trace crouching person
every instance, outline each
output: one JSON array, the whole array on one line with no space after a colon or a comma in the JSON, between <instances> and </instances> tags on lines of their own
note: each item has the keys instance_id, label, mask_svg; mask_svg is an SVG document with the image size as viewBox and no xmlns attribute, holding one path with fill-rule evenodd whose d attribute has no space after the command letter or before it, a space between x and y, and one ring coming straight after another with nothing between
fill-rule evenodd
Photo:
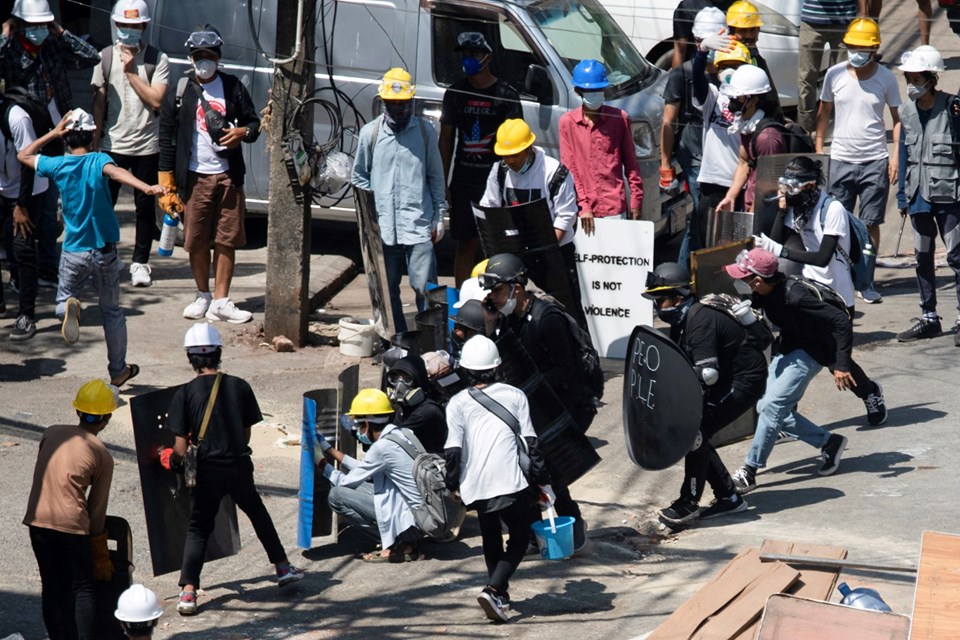
<instances>
[{"instance_id":1,"label":"crouching person","mask_svg":"<svg viewBox=\"0 0 960 640\"><path fill-rule=\"evenodd\" d=\"M413 459L393 438L402 438L410 444L416 446L408 436L409 431L402 429L391 423L394 410L387 395L376 388L362 389L353 400L348 415L355 421L359 441L370 447L361 462L333 447L318 434L320 445L326 455L341 463L346 473L337 470L324 459L320 461L320 470L332 485L328 500L331 509L356 525L360 531L381 544L381 550L363 555L362 559L367 562L402 562L418 560L420 556L418 541L424 536L416 524L412 508L418 508L423 503L413 475ZM390 434L397 434L390 438L385 437Z\"/></svg>"}]
</instances>

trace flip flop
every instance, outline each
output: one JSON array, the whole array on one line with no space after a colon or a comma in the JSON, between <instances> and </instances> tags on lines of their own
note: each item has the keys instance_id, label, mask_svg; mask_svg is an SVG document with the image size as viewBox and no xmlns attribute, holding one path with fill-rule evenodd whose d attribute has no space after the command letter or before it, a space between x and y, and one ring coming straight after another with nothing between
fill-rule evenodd
<instances>
[{"instance_id":1,"label":"flip flop","mask_svg":"<svg viewBox=\"0 0 960 640\"><path fill-rule=\"evenodd\" d=\"M384 556L381 551L375 551L361 556L361 560L365 562L374 564L376 563L380 563L397 562L392 559L393 553L389 556Z\"/></svg>"},{"instance_id":2,"label":"flip flop","mask_svg":"<svg viewBox=\"0 0 960 640\"><path fill-rule=\"evenodd\" d=\"M139 374L140 370L139 366L131 363L132 364L128 364L124 372L120 377L111 379L111 383L113 386L120 387Z\"/></svg>"}]
</instances>

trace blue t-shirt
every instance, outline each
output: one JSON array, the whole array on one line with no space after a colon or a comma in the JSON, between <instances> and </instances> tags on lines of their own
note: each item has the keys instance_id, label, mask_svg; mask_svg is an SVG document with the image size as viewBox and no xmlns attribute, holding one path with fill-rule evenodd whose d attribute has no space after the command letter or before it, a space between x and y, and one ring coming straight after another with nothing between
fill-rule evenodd
<instances>
[{"instance_id":1,"label":"blue t-shirt","mask_svg":"<svg viewBox=\"0 0 960 640\"><path fill-rule=\"evenodd\" d=\"M108 185L110 179L103 174L104 167L114 162L109 155L99 152L93 152L81 155L67 155L55 157L39 156L37 164L37 176L52 178L60 191L65 232L62 250L69 252L79 252L95 250L119 241L120 231Z\"/></svg>"}]
</instances>

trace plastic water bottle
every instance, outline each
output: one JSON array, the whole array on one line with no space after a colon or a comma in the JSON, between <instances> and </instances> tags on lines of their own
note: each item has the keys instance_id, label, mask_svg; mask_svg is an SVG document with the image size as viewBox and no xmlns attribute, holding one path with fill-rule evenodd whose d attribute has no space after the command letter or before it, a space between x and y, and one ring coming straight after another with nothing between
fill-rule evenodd
<instances>
[{"instance_id":1,"label":"plastic water bottle","mask_svg":"<svg viewBox=\"0 0 960 640\"><path fill-rule=\"evenodd\" d=\"M883 600L877 591L869 588L859 587L855 589L851 589L845 582L838 584L838 589L843 596L840 604L851 607L861 609L885 612L892 612L892 610Z\"/></svg>"},{"instance_id":2,"label":"plastic water bottle","mask_svg":"<svg viewBox=\"0 0 960 640\"><path fill-rule=\"evenodd\" d=\"M163 222L163 227L157 251L159 256L166 257L172 256L178 230L178 219L173 217L169 214L165 214Z\"/></svg>"}]
</instances>

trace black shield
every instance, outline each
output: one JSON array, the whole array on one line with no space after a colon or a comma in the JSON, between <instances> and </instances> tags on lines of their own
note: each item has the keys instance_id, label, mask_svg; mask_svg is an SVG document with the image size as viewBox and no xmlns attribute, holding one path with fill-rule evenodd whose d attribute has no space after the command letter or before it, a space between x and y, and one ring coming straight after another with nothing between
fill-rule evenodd
<instances>
[{"instance_id":1,"label":"black shield","mask_svg":"<svg viewBox=\"0 0 960 640\"><path fill-rule=\"evenodd\" d=\"M379 336L388 341L393 334L392 317L386 278L386 272L378 218L373 192L354 187L354 194L356 206L361 248L373 315L374 325Z\"/></svg>"},{"instance_id":2,"label":"black shield","mask_svg":"<svg viewBox=\"0 0 960 640\"><path fill-rule=\"evenodd\" d=\"M625 365L623 396L623 422L628 453L635 464L646 470L664 470L680 460L691 450L700 428L703 410L703 396L700 382L688 358L672 340L649 327L637 326L630 337Z\"/></svg>"}]
</instances>

